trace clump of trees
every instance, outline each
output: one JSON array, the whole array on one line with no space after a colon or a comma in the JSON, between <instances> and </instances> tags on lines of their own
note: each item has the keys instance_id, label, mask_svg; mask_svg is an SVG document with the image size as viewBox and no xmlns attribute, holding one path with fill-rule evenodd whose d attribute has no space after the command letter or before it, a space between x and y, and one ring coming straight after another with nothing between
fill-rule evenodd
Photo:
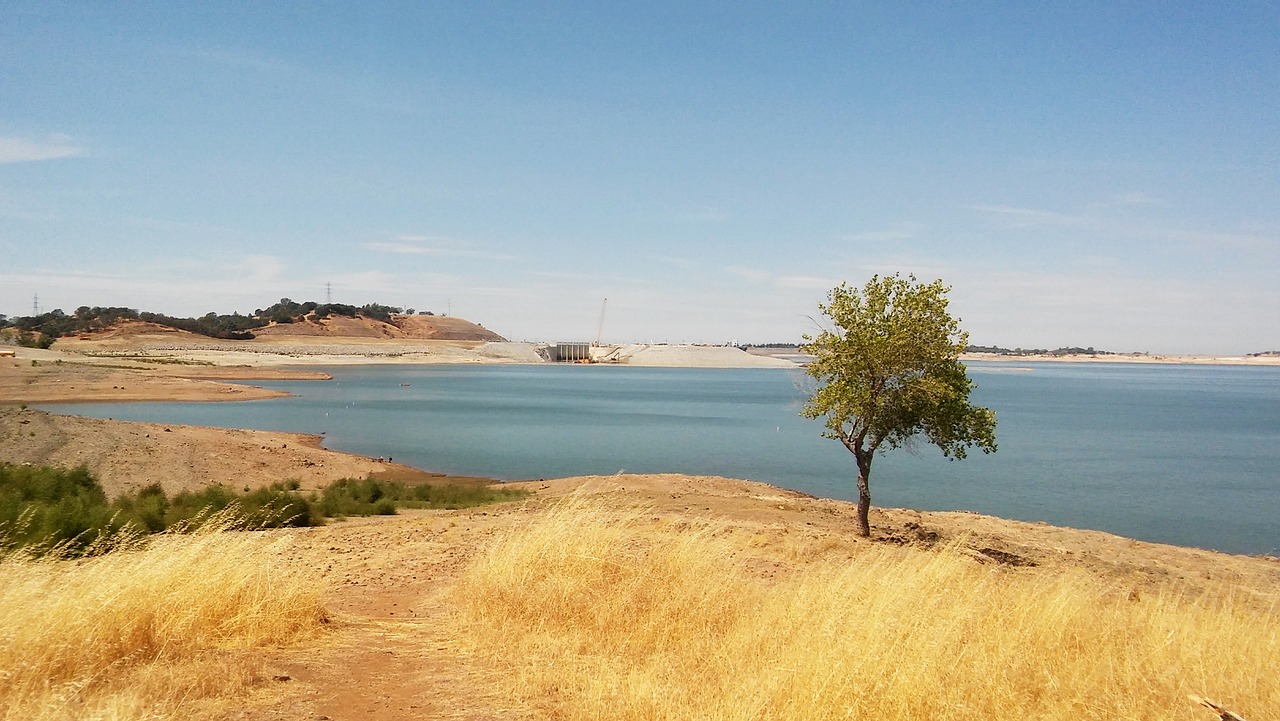
<instances>
[{"instance_id":1,"label":"clump of trees","mask_svg":"<svg viewBox=\"0 0 1280 721\"><path fill-rule=\"evenodd\" d=\"M70 316L60 309L32 316L11 318L0 314L0 329L13 329L16 341L22 346L48 348L59 337L101 330L122 321L131 320L149 322L223 340L247 340L255 337L253 331L271 324L297 323L306 320L320 320L334 316L354 318L362 317L394 324L394 316L404 312L402 308L374 303L357 306L337 303L297 302L283 297L279 302L265 309L257 309L250 315L209 313L197 318L184 318L120 307L95 307L81 306ZM430 311L420 311L424 315L431 315Z\"/></svg>"},{"instance_id":2,"label":"clump of trees","mask_svg":"<svg viewBox=\"0 0 1280 721\"><path fill-rule=\"evenodd\" d=\"M843 283L829 292L828 303L818 306L834 326L807 340L800 348L815 358L804 370L819 383L801 413L806 417L825 420L824 436L841 442L856 457L858 498L857 509L858 534L869 537L870 475L877 450L899 448L922 436L950 459L964 459L968 448L976 446L986 453L995 452L996 415L988 409L971 405L968 400L973 384L958 356L967 348L967 336L947 311L947 287L940 281L921 283L912 275L905 277L896 274L888 277L873 276L860 290Z\"/></svg>"},{"instance_id":3,"label":"clump of trees","mask_svg":"<svg viewBox=\"0 0 1280 721\"><path fill-rule=\"evenodd\" d=\"M1086 348L1078 347L1062 347L1053 350L1041 349L1030 349L1016 348L1012 349L996 346L985 346L969 345L965 348L965 352L974 353L986 353L1013 356L1030 356L1037 355L1042 356L1095 355L1115 355L1114 351L1096 350L1091 346Z\"/></svg>"}]
</instances>

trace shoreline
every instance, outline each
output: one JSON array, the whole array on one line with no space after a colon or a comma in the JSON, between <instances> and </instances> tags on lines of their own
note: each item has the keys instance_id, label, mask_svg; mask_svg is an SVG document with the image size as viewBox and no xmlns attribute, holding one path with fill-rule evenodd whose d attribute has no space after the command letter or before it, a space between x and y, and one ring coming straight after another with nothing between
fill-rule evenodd
<instances>
[{"instance_id":1,"label":"shoreline","mask_svg":"<svg viewBox=\"0 0 1280 721\"><path fill-rule=\"evenodd\" d=\"M1150 365L1195 365L1267 367L1280 367L1280 356L1195 355L1161 354L1139 354L1135 353L1061 356L1051 355L1011 355L988 353L965 353L960 356L961 361L977 361L1003 363L1034 362L1065 363L1104 363Z\"/></svg>"},{"instance_id":2,"label":"shoreline","mask_svg":"<svg viewBox=\"0 0 1280 721\"><path fill-rule=\"evenodd\" d=\"M487 478L440 473L325 448L323 435L290 432L237 429L92 418L39 410L0 406L0 462L71 467L87 465L111 498L159 482L169 494L219 484L246 490L296 478L302 491L314 491L342 478L376 478L414 485L435 483L496 484L530 490L547 501L584 491L604 497L631 497L637 502L695 516L717 516L742 520L770 513L804 530L820 523L853 536L854 501L814 496L762 481L682 474L629 474L503 481ZM1105 531L1014 519L963 510L933 511L873 505L873 536L877 541L897 544L929 541L934 530L949 536L967 535L996 549L987 555L1003 564L1024 556L1034 547L1037 564L1061 556L1062 548L1092 549L1105 564L1128 573L1136 569L1105 559L1132 553L1164 558L1178 558L1219 571L1220 558L1261 563L1280 582L1280 559L1273 555L1236 553L1140 540ZM1168 573L1163 563L1149 570L1156 577Z\"/></svg>"},{"instance_id":3,"label":"shoreline","mask_svg":"<svg viewBox=\"0 0 1280 721\"><path fill-rule=\"evenodd\" d=\"M112 498L157 482L169 493L193 491L216 483L247 491L287 480L298 480L302 491L314 491L341 479L370 477L413 485L437 483L494 484L503 482L484 477L437 472L327 448L322 435L283 431L268 431L94 418L0 404L0 462L68 467L87 466Z\"/></svg>"},{"instance_id":4,"label":"shoreline","mask_svg":"<svg viewBox=\"0 0 1280 721\"><path fill-rule=\"evenodd\" d=\"M86 463L114 494L160 481L169 490L194 489L214 482L254 488L297 477L308 491L343 478L372 476L407 482L544 483L447 474L325 448L323 435L136 422L64 414L54 407L45 411L22 408L28 402L53 405L63 402L204 401L248 400L256 390L265 398L282 397L281 392L225 382L265 377L319 380L332 377L309 368L183 367L125 368L52 361L46 362L28 358L0 359L0 462L74 466ZM44 390L60 399L15 400L13 389ZM184 374L201 375L224 380L182 378ZM242 391L233 395L226 388ZM83 382L89 377L96 385Z\"/></svg>"}]
</instances>

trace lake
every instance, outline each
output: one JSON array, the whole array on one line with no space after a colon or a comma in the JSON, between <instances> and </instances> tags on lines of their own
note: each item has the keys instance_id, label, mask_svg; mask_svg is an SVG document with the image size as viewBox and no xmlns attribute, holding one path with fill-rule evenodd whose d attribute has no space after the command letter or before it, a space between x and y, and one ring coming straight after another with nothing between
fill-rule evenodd
<instances>
[{"instance_id":1,"label":"lake","mask_svg":"<svg viewBox=\"0 0 1280 721\"><path fill-rule=\"evenodd\" d=\"M821 438L822 423L799 418L806 377L799 371L768 369L671 369L567 365L334 367L334 381L256 382L296 394L292 398L236 403L59 404L46 409L96 417L325 434L327 447L368 456L385 456L423 469L512 480L591 474L671 472L720 475L764 481L820 496L854 499L854 459L838 442ZM968 370L978 385L972 400L997 411L999 453L950 462L932 446L878 453L871 481L874 505L936 510L964 510L1064 526L1097 529L1146 540L1245 553L1277 553L1280 534L1280 368L1260 367L1038 363L973 363Z\"/></svg>"}]
</instances>

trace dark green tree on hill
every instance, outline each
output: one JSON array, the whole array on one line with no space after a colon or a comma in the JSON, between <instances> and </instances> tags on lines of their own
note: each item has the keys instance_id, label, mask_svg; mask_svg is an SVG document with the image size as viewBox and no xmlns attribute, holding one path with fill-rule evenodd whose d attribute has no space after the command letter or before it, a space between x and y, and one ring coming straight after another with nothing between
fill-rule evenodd
<instances>
[{"instance_id":1,"label":"dark green tree on hill","mask_svg":"<svg viewBox=\"0 0 1280 721\"><path fill-rule=\"evenodd\" d=\"M902 447L922 436L952 459L964 459L968 448L976 446L986 453L995 452L996 416L991 410L971 405L968 398L973 385L958 358L967 346L967 336L947 311L949 288L938 281L926 284L896 274L886 277L873 276L861 290L842 283L828 294L828 302L819 306L835 327L810 338L800 348L815 358L805 369L819 383L802 412L805 417L826 420L824 436L841 442L856 457L859 535L869 537L870 473L876 451Z\"/></svg>"}]
</instances>

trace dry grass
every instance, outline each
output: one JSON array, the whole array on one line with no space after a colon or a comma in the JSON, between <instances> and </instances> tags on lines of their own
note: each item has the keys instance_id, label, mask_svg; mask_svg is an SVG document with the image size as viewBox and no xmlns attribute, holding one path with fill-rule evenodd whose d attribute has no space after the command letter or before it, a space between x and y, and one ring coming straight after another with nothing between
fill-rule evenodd
<instances>
[{"instance_id":1,"label":"dry grass","mask_svg":"<svg viewBox=\"0 0 1280 721\"><path fill-rule=\"evenodd\" d=\"M136 540L109 554L82 560L36 559L15 554L0 560L0 719L128 719L185 718L216 706L218 699L239 694L257 682L255 665L243 649L293 642L315 632L324 618L317 585L278 562L278 544L284 540L264 533L234 532L216 523L193 535L161 535L146 543Z\"/></svg>"},{"instance_id":2,"label":"dry grass","mask_svg":"<svg viewBox=\"0 0 1280 721\"><path fill-rule=\"evenodd\" d=\"M1017 569L980 563L956 545L940 550L865 545L853 564L810 563L771 581L753 572L749 539L712 525L673 527L638 511L619 515L573 499L496 542L463 577L459 599L462 626L473 636L477 651L510 675L512 692L544 717L572 719L823 719L827 718L926 719L1029 718L1042 719L1208 719L1207 713L1188 700L1189 693L1214 698L1247 718L1271 718L1280 707L1280 684L1274 683L1275 660L1280 657L1280 606L1275 599L1234 593L1230 587L1126 589L1080 570Z\"/></svg>"}]
</instances>

